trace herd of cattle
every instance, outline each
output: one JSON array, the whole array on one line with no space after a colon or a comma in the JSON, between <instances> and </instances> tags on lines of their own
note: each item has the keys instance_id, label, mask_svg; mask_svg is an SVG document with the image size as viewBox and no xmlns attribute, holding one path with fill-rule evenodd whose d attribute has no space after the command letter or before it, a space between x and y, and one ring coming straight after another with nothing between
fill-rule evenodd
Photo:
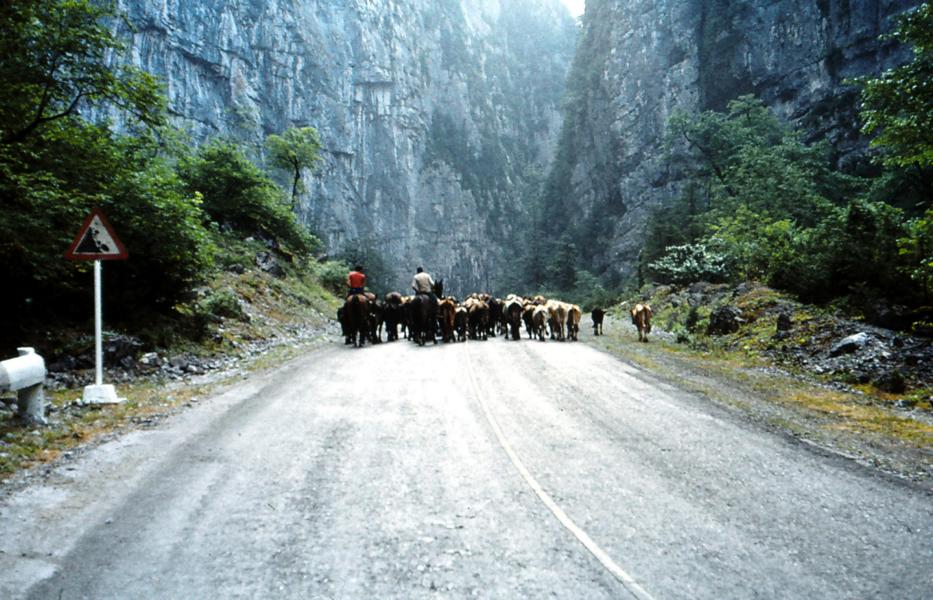
<instances>
[{"instance_id":1,"label":"herd of cattle","mask_svg":"<svg viewBox=\"0 0 933 600\"><path fill-rule=\"evenodd\" d=\"M422 346L427 342L462 342L468 340L483 340L500 335L516 341L521 339L523 326L528 339L570 341L578 340L582 311L578 305L538 296L527 298L512 294L501 300L485 293L472 293L461 302L451 296L442 296L443 281L435 285L435 298L428 295L403 296L397 292L386 294L384 299L378 299L371 293L352 295L337 313L346 343L361 347L368 341L380 344L384 329L387 341L397 341L400 335ZM633 322L639 330L639 340L646 341L650 326L651 308L646 304L639 304L631 311ZM596 307L591 314L594 335L601 335L605 311Z\"/></svg>"}]
</instances>

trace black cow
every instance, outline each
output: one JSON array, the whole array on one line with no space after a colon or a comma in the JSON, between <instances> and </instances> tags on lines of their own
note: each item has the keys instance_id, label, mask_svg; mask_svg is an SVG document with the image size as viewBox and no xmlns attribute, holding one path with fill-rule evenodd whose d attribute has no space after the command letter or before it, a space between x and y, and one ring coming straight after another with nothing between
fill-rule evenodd
<instances>
[{"instance_id":1,"label":"black cow","mask_svg":"<svg viewBox=\"0 0 933 600\"><path fill-rule=\"evenodd\" d=\"M601 335L603 332L603 320L605 315L605 311L600 308L594 308L591 314L592 321L593 323L594 335Z\"/></svg>"}]
</instances>

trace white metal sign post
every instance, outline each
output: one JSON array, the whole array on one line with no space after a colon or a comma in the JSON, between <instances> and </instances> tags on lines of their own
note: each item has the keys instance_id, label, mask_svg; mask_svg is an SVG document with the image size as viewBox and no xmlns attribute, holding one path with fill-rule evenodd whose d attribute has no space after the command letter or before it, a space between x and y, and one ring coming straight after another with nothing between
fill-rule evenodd
<instances>
[{"instance_id":1,"label":"white metal sign post","mask_svg":"<svg viewBox=\"0 0 933 600\"><path fill-rule=\"evenodd\" d=\"M105 404L123 402L117 395L113 385L103 383L102 316L102 260L125 260L128 254L104 215L99 209L94 208L66 253L66 258L73 260L94 260L95 359L95 384L86 386L84 390L83 399L85 403Z\"/></svg>"},{"instance_id":2,"label":"white metal sign post","mask_svg":"<svg viewBox=\"0 0 933 600\"><path fill-rule=\"evenodd\" d=\"M94 291L95 313L95 385L99 386L103 385L103 363L102 340L102 266L100 260L94 260Z\"/></svg>"}]
</instances>

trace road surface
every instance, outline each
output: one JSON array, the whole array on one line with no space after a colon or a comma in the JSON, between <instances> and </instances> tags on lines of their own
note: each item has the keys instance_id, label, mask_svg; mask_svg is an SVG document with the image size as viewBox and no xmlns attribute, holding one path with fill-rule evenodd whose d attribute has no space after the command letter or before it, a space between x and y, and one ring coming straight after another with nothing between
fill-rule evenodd
<instances>
[{"instance_id":1,"label":"road surface","mask_svg":"<svg viewBox=\"0 0 933 600\"><path fill-rule=\"evenodd\" d=\"M588 598L933 598L933 499L922 491L743 422L741 417L653 379L650 375L579 343L508 342L501 339L419 349L403 341L359 350L336 345L244 382L151 430L135 432L97 448L0 504L0 598Z\"/></svg>"}]
</instances>

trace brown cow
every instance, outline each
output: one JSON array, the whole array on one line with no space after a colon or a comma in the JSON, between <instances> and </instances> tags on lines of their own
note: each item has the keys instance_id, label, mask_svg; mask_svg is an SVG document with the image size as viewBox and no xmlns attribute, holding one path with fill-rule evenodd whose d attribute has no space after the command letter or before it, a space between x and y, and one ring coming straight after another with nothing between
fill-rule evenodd
<instances>
[{"instance_id":1,"label":"brown cow","mask_svg":"<svg viewBox=\"0 0 933 600\"><path fill-rule=\"evenodd\" d=\"M443 337L443 341L446 343L454 341L455 327L455 315L457 307L456 303L453 299L448 297L440 301L438 307L438 316L441 326Z\"/></svg>"},{"instance_id":2,"label":"brown cow","mask_svg":"<svg viewBox=\"0 0 933 600\"><path fill-rule=\"evenodd\" d=\"M462 305L468 310L468 317L469 335L470 339L477 340L481 339L485 341L488 337L489 307L485 301L477 298L470 298Z\"/></svg>"},{"instance_id":3,"label":"brown cow","mask_svg":"<svg viewBox=\"0 0 933 600\"><path fill-rule=\"evenodd\" d=\"M582 315L581 308L577 305L569 305L566 324L567 328L567 340L578 341L578 337L579 327Z\"/></svg>"},{"instance_id":4,"label":"brown cow","mask_svg":"<svg viewBox=\"0 0 933 600\"><path fill-rule=\"evenodd\" d=\"M552 299L547 301L545 306L549 314L549 322L551 329L551 338L565 341L564 333L564 329L569 309L569 305L565 303Z\"/></svg>"},{"instance_id":5,"label":"brown cow","mask_svg":"<svg viewBox=\"0 0 933 600\"><path fill-rule=\"evenodd\" d=\"M529 339L533 339L534 335L533 314L536 307L532 302L526 302L523 307L522 317Z\"/></svg>"},{"instance_id":6,"label":"brown cow","mask_svg":"<svg viewBox=\"0 0 933 600\"><path fill-rule=\"evenodd\" d=\"M651 330L651 321L652 311L649 305L639 303L631 310L632 320L633 324L637 327L639 336L639 341L644 342L648 341L647 335Z\"/></svg>"},{"instance_id":7,"label":"brown cow","mask_svg":"<svg viewBox=\"0 0 933 600\"><path fill-rule=\"evenodd\" d=\"M404 314L402 296L397 292L391 292L385 295L384 316L385 327L387 334L387 341L393 341L398 340L398 325L404 326Z\"/></svg>"},{"instance_id":8,"label":"brown cow","mask_svg":"<svg viewBox=\"0 0 933 600\"><path fill-rule=\"evenodd\" d=\"M533 328L534 335L537 336L540 341L546 341L545 337L547 329L547 324L549 316L548 310L543 306L539 305L534 308L532 316Z\"/></svg>"},{"instance_id":9,"label":"brown cow","mask_svg":"<svg viewBox=\"0 0 933 600\"><path fill-rule=\"evenodd\" d=\"M463 306L457 306L455 314L455 327L458 341L462 342L467 340L468 320L468 310Z\"/></svg>"}]
</instances>

